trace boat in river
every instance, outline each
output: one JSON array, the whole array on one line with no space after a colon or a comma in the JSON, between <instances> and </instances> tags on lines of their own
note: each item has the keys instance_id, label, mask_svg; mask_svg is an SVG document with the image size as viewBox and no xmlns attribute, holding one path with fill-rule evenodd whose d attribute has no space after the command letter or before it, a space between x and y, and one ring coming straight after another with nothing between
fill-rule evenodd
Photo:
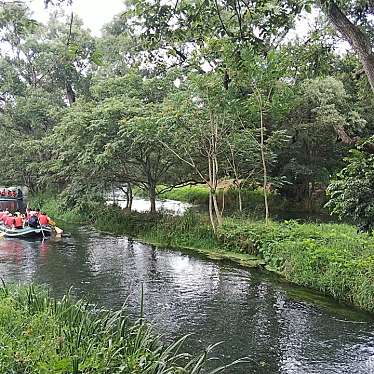
<instances>
[{"instance_id":1,"label":"boat in river","mask_svg":"<svg viewBox=\"0 0 374 374\"><path fill-rule=\"evenodd\" d=\"M12 229L7 227L2 224L0 226L0 235L6 237L13 238L26 238L41 237L50 236L52 233L52 227L48 225L43 225L36 228L27 226L21 229ZM1 235L1 233L5 234Z\"/></svg>"},{"instance_id":2,"label":"boat in river","mask_svg":"<svg viewBox=\"0 0 374 374\"><path fill-rule=\"evenodd\" d=\"M0 201L4 201L8 202L9 200L9 202L14 201L23 200L23 197L18 197L2 196L0 194Z\"/></svg>"}]
</instances>

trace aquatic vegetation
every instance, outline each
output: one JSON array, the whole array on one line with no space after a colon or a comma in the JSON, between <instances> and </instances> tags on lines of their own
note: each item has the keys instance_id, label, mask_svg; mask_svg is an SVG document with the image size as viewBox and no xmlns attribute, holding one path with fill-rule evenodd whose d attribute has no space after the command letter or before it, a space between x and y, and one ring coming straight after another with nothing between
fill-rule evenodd
<instances>
[{"instance_id":1,"label":"aquatic vegetation","mask_svg":"<svg viewBox=\"0 0 374 374\"><path fill-rule=\"evenodd\" d=\"M221 229L221 239L228 243L237 243L240 247L252 242L253 248L265 261L269 270L278 272L288 280L295 283L315 289L342 301L350 303L370 311L374 311L374 243L371 237L366 234L357 233L356 228L346 224L301 224L295 221L286 221L282 223L273 222L267 226L259 221L246 221L241 223L236 220L227 220Z\"/></svg>"},{"instance_id":2,"label":"aquatic vegetation","mask_svg":"<svg viewBox=\"0 0 374 374\"><path fill-rule=\"evenodd\" d=\"M158 336L154 334L149 324L145 322L141 315L135 322L130 322L124 309L113 311L97 309L80 300L75 300L68 295L59 300L50 297L45 289L32 286L3 286L0 290L0 372L5 373L100 373L185 374L199 373L211 359L209 355L214 346L210 346L200 355L193 356L181 352L186 336L170 345L162 344ZM220 367L210 373L223 372L226 367Z\"/></svg>"},{"instance_id":3,"label":"aquatic vegetation","mask_svg":"<svg viewBox=\"0 0 374 374\"><path fill-rule=\"evenodd\" d=\"M374 311L374 243L371 237L366 234L358 233L355 227L347 224L300 223L296 221L272 222L267 226L263 221L243 218L225 218L223 225L218 228L216 236L212 231L207 215L190 212L180 218L163 214L134 213L130 214L115 206L102 208L95 219L95 225L98 229L119 235L128 235L146 242L166 247L188 248L212 257L215 253L219 258L227 258L245 265L253 266L265 264L268 270L279 273L289 281L317 290L342 301L347 302L369 311Z\"/></svg>"}]
</instances>

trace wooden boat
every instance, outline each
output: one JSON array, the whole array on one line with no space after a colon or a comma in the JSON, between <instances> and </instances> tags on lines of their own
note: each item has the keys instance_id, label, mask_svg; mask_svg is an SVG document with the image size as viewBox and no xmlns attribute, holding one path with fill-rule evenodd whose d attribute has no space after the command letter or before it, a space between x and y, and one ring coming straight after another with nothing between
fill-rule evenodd
<instances>
[{"instance_id":1,"label":"wooden boat","mask_svg":"<svg viewBox=\"0 0 374 374\"><path fill-rule=\"evenodd\" d=\"M52 233L52 227L48 225L41 225L43 226L37 228L25 226L23 229L12 229L8 228L1 224L0 227L0 234L1 232L5 233L1 236L13 238L22 238L39 237L50 236Z\"/></svg>"},{"instance_id":2,"label":"wooden boat","mask_svg":"<svg viewBox=\"0 0 374 374\"><path fill-rule=\"evenodd\" d=\"M0 196L0 201L12 201L23 200L23 197L14 197L4 196Z\"/></svg>"}]
</instances>

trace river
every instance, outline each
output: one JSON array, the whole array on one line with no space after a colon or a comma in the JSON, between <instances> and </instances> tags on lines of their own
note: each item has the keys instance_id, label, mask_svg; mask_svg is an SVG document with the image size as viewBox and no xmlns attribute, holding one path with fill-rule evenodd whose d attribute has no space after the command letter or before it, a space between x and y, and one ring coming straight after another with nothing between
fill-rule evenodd
<instances>
[{"instance_id":1,"label":"river","mask_svg":"<svg viewBox=\"0 0 374 374\"><path fill-rule=\"evenodd\" d=\"M213 342L224 341L214 352L225 363L247 355L251 361L226 373L259 373L309 373L374 373L374 322L371 316L340 305L329 299L279 281L271 275L238 267L229 263L211 261L190 253L166 249L160 249L121 237L101 234L88 228L81 228L73 231L71 237L55 238L45 241L26 241L15 239L4 239L0 241L0 275L6 282L39 283L48 285L55 296L61 296L71 288L73 294L108 308L119 308L127 299L128 311L135 318L139 313L141 284L144 286L146 318L153 322L157 331L163 334L163 339L170 341L188 333L194 334L188 339L187 349L197 352Z\"/></svg>"}]
</instances>

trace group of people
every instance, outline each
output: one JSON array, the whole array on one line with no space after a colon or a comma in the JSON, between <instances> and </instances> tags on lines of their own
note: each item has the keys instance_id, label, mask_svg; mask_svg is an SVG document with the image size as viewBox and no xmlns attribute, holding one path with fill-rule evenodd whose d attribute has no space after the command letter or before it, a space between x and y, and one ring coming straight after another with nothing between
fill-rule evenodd
<instances>
[{"instance_id":1,"label":"group of people","mask_svg":"<svg viewBox=\"0 0 374 374\"><path fill-rule=\"evenodd\" d=\"M13 198L23 198L23 194L21 189L19 187L17 190L14 188L10 189L2 188L4 189L0 189L0 197Z\"/></svg>"},{"instance_id":2,"label":"group of people","mask_svg":"<svg viewBox=\"0 0 374 374\"><path fill-rule=\"evenodd\" d=\"M0 191L1 198L2 197L9 197L14 198L18 197L18 195L17 191L13 190L10 190L4 189Z\"/></svg>"},{"instance_id":3,"label":"group of people","mask_svg":"<svg viewBox=\"0 0 374 374\"><path fill-rule=\"evenodd\" d=\"M14 215L8 211L0 210L0 224L2 224L8 228L17 229L22 229L26 226L36 228L45 225L51 224L51 220L45 212L41 212L40 209L33 209L27 208L25 214L21 214L20 212L15 212Z\"/></svg>"}]
</instances>

